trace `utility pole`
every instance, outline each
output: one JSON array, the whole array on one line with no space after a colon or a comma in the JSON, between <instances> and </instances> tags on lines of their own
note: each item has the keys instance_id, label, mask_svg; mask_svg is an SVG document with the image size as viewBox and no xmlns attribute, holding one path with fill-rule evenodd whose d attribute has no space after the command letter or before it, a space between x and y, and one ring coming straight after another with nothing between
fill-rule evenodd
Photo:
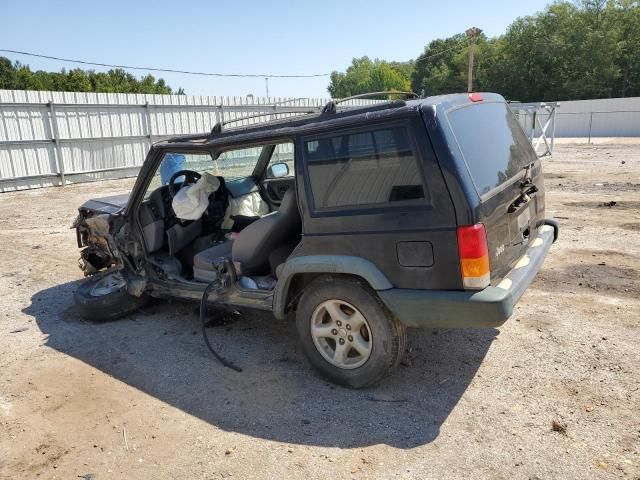
<instances>
[{"instance_id":1,"label":"utility pole","mask_svg":"<svg viewBox=\"0 0 640 480\"><path fill-rule=\"evenodd\" d=\"M482 32L482 30L476 27L472 27L465 32L470 39L469 58L468 84L468 91L470 94L473 90L473 75L474 57L475 47L479 36Z\"/></svg>"},{"instance_id":2,"label":"utility pole","mask_svg":"<svg viewBox=\"0 0 640 480\"><path fill-rule=\"evenodd\" d=\"M269 81L268 77L265 77L266 91L266 95L268 99L269 96L269 84L268 79Z\"/></svg>"}]
</instances>

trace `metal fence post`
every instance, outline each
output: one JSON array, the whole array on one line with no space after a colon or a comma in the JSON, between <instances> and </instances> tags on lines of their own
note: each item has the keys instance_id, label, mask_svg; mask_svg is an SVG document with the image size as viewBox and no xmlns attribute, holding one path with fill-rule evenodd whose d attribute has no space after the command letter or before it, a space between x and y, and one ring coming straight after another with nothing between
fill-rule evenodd
<instances>
[{"instance_id":1,"label":"metal fence post","mask_svg":"<svg viewBox=\"0 0 640 480\"><path fill-rule=\"evenodd\" d=\"M61 185L62 187L66 186L65 170L64 165L64 160L62 154L62 150L60 145L60 141L55 109L54 102L53 100L48 101L50 125L53 138L55 146L55 150L56 162L58 169L58 174L61 180Z\"/></svg>"},{"instance_id":2,"label":"metal fence post","mask_svg":"<svg viewBox=\"0 0 640 480\"><path fill-rule=\"evenodd\" d=\"M152 143L152 138L153 134L152 131L151 116L150 105L148 101L145 104L146 115L148 128L147 131L147 135L151 143Z\"/></svg>"},{"instance_id":3,"label":"metal fence post","mask_svg":"<svg viewBox=\"0 0 640 480\"><path fill-rule=\"evenodd\" d=\"M531 134L530 132L530 141L532 144L535 137L535 128L536 123L537 111L534 110L532 113Z\"/></svg>"},{"instance_id":4,"label":"metal fence post","mask_svg":"<svg viewBox=\"0 0 640 480\"><path fill-rule=\"evenodd\" d=\"M217 111L218 119L218 123L220 126L220 131L223 131L224 127L224 109L222 103L219 106L219 110Z\"/></svg>"},{"instance_id":5,"label":"metal fence post","mask_svg":"<svg viewBox=\"0 0 640 480\"><path fill-rule=\"evenodd\" d=\"M557 111L558 105L554 106L551 113L552 115L552 124L550 150L550 154L553 155L554 144L556 125L556 121Z\"/></svg>"},{"instance_id":6,"label":"metal fence post","mask_svg":"<svg viewBox=\"0 0 640 480\"><path fill-rule=\"evenodd\" d=\"M589 133L588 131L588 144L591 144L592 129L593 117L593 112L594 111L590 112Z\"/></svg>"}]
</instances>

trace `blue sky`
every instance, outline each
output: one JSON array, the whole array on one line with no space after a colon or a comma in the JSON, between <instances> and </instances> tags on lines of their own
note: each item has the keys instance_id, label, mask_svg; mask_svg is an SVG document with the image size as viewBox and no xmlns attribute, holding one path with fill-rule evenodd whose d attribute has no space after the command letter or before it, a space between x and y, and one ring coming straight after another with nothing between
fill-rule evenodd
<instances>
[{"instance_id":1,"label":"blue sky","mask_svg":"<svg viewBox=\"0 0 640 480\"><path fill-rule=\"evenodd\" d=\"M354 57L365 55L388 60L407 60L418 56L429 41L461 32L471 26L479 26L490 36L502 33L515 17L529 15L544 9L548 0L487 0L483 2L407 0L381 1L328 0L312 2L281 0L231 0L138 1L107 0L103 2L42 0L0 0L0 47L97 62L228 73L275 73L310 74L344 70ZM265 81L261 79L216 78L169 74L153 74L162 77L174 88L183 87L189 95L265 95ZM269 79L270 96L327 96L328 77L310 79ZM58 62L0 53L14 60L29 64L33 69L58 70L75 66ZM132 72L139 76L146 72Z\"/></svg>"}]
</instances>

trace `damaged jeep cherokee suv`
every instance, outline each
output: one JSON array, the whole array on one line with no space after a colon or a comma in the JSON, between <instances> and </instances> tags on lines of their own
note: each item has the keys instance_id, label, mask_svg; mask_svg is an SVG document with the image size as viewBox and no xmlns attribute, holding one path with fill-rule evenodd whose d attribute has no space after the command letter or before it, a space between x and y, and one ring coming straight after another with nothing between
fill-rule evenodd
<instances>
[{"instance_id":1,"label":"damaged jeep cherokee suv","mask_svg":"<svg viewBox=\"0 0 640 480\"><path fill-rule=\"evenodd\" d=\"M335 383L361 388L381 380L398 365L405 350L407 327L498 327L511 316L514 305L534 278L558 233L557 222L546 219L541 163L504 99L497 94L473 93L389 101L345 110L333 100L322 111L232 129L217 124L209 134L175 138L152 145L130 195L91 201L82 206L76 224L82 267L89 276L75 293L81 311L90 319L116 318L137 308L149 297L201 300L208 286L211 293L202 305L226 305L271 311L279 320L294 311L300 342L311 364Z\"/></svg>"}]
</instances>

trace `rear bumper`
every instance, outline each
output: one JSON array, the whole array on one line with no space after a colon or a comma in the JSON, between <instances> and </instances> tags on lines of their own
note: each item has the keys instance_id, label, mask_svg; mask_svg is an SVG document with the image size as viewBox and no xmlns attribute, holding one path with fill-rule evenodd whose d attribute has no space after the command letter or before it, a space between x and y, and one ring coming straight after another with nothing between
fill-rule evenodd
<instances>
[{"instance_id":1,"label":"rear bumper","mask_svg":"<svg viewBox=\"0 0 640 480\"><path fill-rule=\"evenodd\" d=\"M557 222L547 219L544 225L539 229L537 237L532 240L526 252L498 285L488 287L479 291L449 291L398 289L392 289L376 292L393 314L409 327L442 328L489 328L501 326L511 315L513 308L540 269L551 246L558 237L559 230Z\"/></svg>"}]
</instances>

